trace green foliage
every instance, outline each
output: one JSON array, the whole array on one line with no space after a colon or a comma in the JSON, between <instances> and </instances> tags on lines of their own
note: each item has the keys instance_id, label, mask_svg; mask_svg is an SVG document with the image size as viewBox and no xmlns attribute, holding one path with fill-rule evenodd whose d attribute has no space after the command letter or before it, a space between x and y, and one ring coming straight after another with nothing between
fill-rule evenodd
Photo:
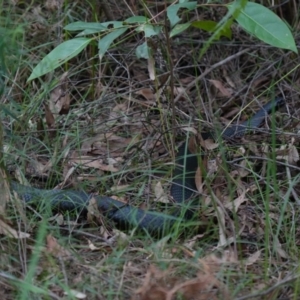
<instances>
[{"instance_id":1,"label":"green foliage","mask_svg":"<svg viewBox=\"0 0 300 300\"><path fill-rule=\"evenodd\" d=\"M247 0L238 0L233 3L233 8L231 12L229 10L227 13L217 25L213 32L212 36L205 42L200 52L199 57L199 61L214 40L219 40L222 35L224 31L230 32L231 35L231 31L230 27L232 24L235 18L237 18L241 11L246 6L247 2Z\"/></svg>"},{"instance_id":2,"label":"green foliage","mask_svg":"<svg viewBox=\"0 0 300 300\"><path fill-rule=\"evenodd\" d=\"M274 13L270 10L263 6L259 4L251 2L248 2L244 9L242 9L240 13L236 19L240 26L252 35L265 42L275 47L291 50L297 54L297 48L294 41L293 36L287 25ZM227 7L232 14L234 12L234 8L232 4Z\"/></svg>"},{"instance_id":3,"label":"green foliage","mask_svg":"<svg viewBox=\"0 0 300 300\"><path fill-rule=\"evenodd\" d=\"M195 21L191 24L193 27L201 29L208 32L214 32L216 31L218 27L218 23L214 21L208 20L205 20L201 21ZM230 27L222 26L221 25L220 36L228 37L226 38L231 39L232 35L232 31L231 31Z\"/></svg>"},{"instance_id":4,"label":"green foliage","mask_svg":"<svg viewBox=\"0 0 300 300\"><path fill-rule=\"evenodd\" d=\"M179 16L180 13L193 10L197 8L197 2L182 1L177 4L168 6L166 14L170 24L171 29L169 33L170 39L186 30L191 26L212 33L211 37L207 40L200 52L200 57L204 54L212 42L219 40L222 35L230 39L232 35L231 28L232 23L236 20L241 27L249 33L264 42L276 47L291 50L297 53L297 49L292 34L286 24L276 15L273 12L262 5L244 0L237 0L227 6L228 12L224 18L218 23L208 20L204 20L184 23L180 23L181 19ZM28 80L29 81L39 77L53 70L78 54L90 44L93 40L98 40L98 52L101 60L108 49L113 46L115 41L130 29L134 29L135 32L144 34L145 41L136 48L136 57L148 59L151 55L151 50L148 44L147 38L158 35L164 30L161 24L152 23L151 20L143 16L135 16L127 19L123 22L115 21L101 23L91 22L75 22L65 26L64 30L73 31L80 31L74 38L61 44L44 57L40 63L34 68ZM88 39L86 35L94 35Z\"/></svg>"},{"instance_id":5,"label":"green foliage","mask_svg":"<svg viewBox=\"0 0 300 300\"><path fill-rule=\"evenodd\" d=\"M169 6L167 9L167 16L170 22L171 27L173 28L177 23L181 21L181 20L178 16L178 10L184 8L188 9L189 10L195 9L197 5L197 2L184 2L186 3L181 3Z\"/></svg>"},{"instance_id":6,"label":"green foliage","mask_svg":"<svg viewBox=\"0 0 300 300\"><path fill-rule=\"evenodd\" d=\"M53 70L59 66L63 64L81 52L93 39L89 38L82 37L73 39L64 42L58 46L46 56L42 60L34 69L28 80L29 81L33 79L37 78Z\"/></svg>"}]
</instances>

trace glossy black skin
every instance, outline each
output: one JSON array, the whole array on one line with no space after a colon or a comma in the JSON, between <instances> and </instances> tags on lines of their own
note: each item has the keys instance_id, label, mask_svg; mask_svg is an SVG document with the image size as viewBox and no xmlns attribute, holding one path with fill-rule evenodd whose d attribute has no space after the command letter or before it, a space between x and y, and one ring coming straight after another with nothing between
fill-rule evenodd
<instances>
[{"instance_id":1,"label":"glossy black skin","mask_svg":"<svg viewBox=\"0 0 300 300\"><path fill-rule=\"evenodd\" d=\"M171 189L171 194L174 200L178 205L167 214L150 211L145 211L133 206L125 204L112 198L104 196L97 196L88 194L83 191L67 190L44 190L25 186L15 182L11 182L11 189L17 193L22 200L29 204L38 204L42 201L52 209L57 209L61 211L74 211L85 214L91 197L96 201L99 211L109 219L114 221L118 227L126 229L133 228L137 228L153 236L163 236L169 233L175 225L184 225L188 219L192 218L192 212L188 207L192 204L188 201L196 190L195 181L195 173L198 166L198 160L197 155L191 154L185 142L178 150ZM271 112L284 104L284 98L277 98L265 105L249 120L238 125L234 125L227 128L221 133L221 137L227 140L243 136L247 131L257 129ZM214 133L209 133L208 135L213 137Z\"/></svg>"}]
</instances>

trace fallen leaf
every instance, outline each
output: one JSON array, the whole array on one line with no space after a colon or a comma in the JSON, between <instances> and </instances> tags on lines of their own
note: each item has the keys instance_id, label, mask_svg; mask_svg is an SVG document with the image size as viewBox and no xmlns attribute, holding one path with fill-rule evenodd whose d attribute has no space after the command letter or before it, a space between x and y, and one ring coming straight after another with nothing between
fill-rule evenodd
<instances>
[{"instance_id":1,"label":"fallen leaf","mask_svg":"<svg viewBox=\"0 0 300 300\"><path fill-rule=\"evenodd\" d=\"M69 110L70 102L70 97L68 91L68 72L65 72L61 77L57 87L56 87L51 91L50 95L49 104L49 108L52 113L53 118L54 117L55 119L57 115L62 114L67 114Z\"/></svg>"},{"instance_id":2,"label":"fallen leaf","mask_svg":"<svg viewBox=\"0 0 300 300\"><path fill-rule=\"evenodd\" d=\"M247 191L243 191L241 195L234 200L224 204L224 207L228 209L233 212L237 212L238 209L241 204L248 200L245 196L246 192Z\"/></svg>"},{"instance_id":3,"label":"fallen leaf","mask_svg":"<svg viewBox=\"0 0 300 300\"><path fill-rule=\"evenodd\" d=\"M152 89L148 88L145 88L141 89L137 91L136 90L136 94L143 96L145 99L152 102L152 101L156 101L156 97L153 92Z\"/></svg>"},{"instance_id":4,"label":"fallen leaf","mask_svg":"<svg viewBox=\"0 0 300 300\"><path fill-rule=\"evenodd\" d=\"M289 148L288 159L288 163L293 165L297 165L296 164L299 160L299 153L297 147L293 145L292 144Z\"/></svg>"},{"instance_id":5,"label":"fallen leaf","mask_svg":"<svg viewBox=\"0 0 300 300\"><path fill-rule=\"evenodd\" d=\"M89 203L87 209L88 212L87 217L88 222L91 223L94 221L96 221L97 224L104 224L104 221L103 216L100 211L99 212L97 200L93 197L90 198Z\"/></svg>"},{"instance_id":6,"label":"fallen leaf","mask_svg":"<svg viewBox=\"0 0 300 300\"><path fill-rule=\"evenodd\" d=\"M227 300L231 299L226 287L222 282L217 279L213 274L198 272L197 277L185 281L182 277L175 277L171 269L162 271L152 265L150 265L143 282L142 286L136 290L132 299L133 300L139 299L140 300L170 300L179 298L182 299L191 299L204 300L208 299L213 300L221 299Z\"/></svg>"},{"instance_id":7,"label":"fallen leaf","mask_svg":"<svg viewBox=\"0 0 300 300\"><path fill-rule=\"evenodd\" d=\"M245 265L248 266L252 265L257 262L261 255L261 250L257 251L247 258L244 262Z\"/></svg>"},{"instance_id":8,"label":"fallen leaf","mask_svg":"<svg viewBox=\"0 0 300 300\"><path fill-rule=\"evenodd\" d=\"M231 97L233 93L233 90L230 88L225 88L222 82L218 80L216 80L210 79L209 82L213 84L219 91L220 92L218 96L227 97Z\"/></svg>"},{"instance_id":9,"label":"fallen leaf","mask_svg":"<svg viewBox=\"0 0 300 300\"><path fill-rule=\"evenodd\" d=\"M84 299L88 296L87 295L81 292L77 291L73 289L71 289L66 292L64 292L64 295L68 295L72 297L74 297L78 299Z\"/></svg>"},{"instance_id":10,"label":"fallen leaf","mask_svg":"<svg viewBox=\"0 0 300 300\"><path fill-rule=\"evenodd\" d=\"M214 140L212 139L207 139L200 141L202 147L207 150L213 150L219 147L219 144L214 142Z\"/></svg>"},{"instance_id":11,"label":"fallen leaf","mask_svg":"<svg viewBox=\"0 0 300 300\"><path fill-rule=\"evenodd\" d=\"M2 220L0 218L0 234L2 234L11 238L21 239L30 237L30 235L26 233L19 231L17 231L14 229L9 225Z\"/></svg>"},{"instance_id":12,"label":"fallen leaf","mask_svg":"<svg viewBox=\"0 0 300 300\"><path fill-rule=\"evenodd\" d=\"M280 256L281 257L285 259L288 259L289 257L285 250L282 248L282 244L279 241L279 240L275 235L274 239L274 243L273 241L274 247L274 248L276 251Z\"/></svg>"},{"instance_id":13,"label":"fallen leaf","mask_svg":"<svg viewBox=\"0 0 300 300\"><path fill-rule=\"evenodd\" d=\"M195 182L197 189L198 192L201 193L203 192L203 185L202 174L201 169L202 168L198 167L195 174Z\"/></svg>"},{"instance_id":14,"label":"fallen leaf","mask_svg":"<svg viewBox=\"0 0 300 300\"><path fill-rule=\"evenodd\" d=\"M82 156L78 158L71 158L70 161L73 165L77 167L78 166L81 168L85 169L92 168L102 170L102 171L117 172L120 170L111 164L104 164L102 159L95 159L95 157L87 156Z\"/></svg>"},{"instance_id":15,"label":"fallen leaf","mask_svg":"<svg viewBox=\"0 0 300 300\"><path fill-rule=\"evenodd\" d=\"M88 238L88 245L90 250L93 251L97 251L101 249L101 247L96 247Z\"/></svg>"},{"instance_id":16,"label":"fallen leaf","mask_svg":"<svg viewBox=\"0 0 300 300\"><path fill-rule=\"evenodd\" d=\"M56 257L62 257L66 258L71 257L71 253L67 250L58 244L57 239L53 237L53 236L49 234L46 238L46 251Z\"/></svg>"},{"instance_id":17,"label":"fallen leaf","mask_svg":"<svg viewBox=\"0 0 300 300\"><path fill-rule=\"evenodd\" d=\"M48 128L52 129L55 128L55 118L48 105L48 104L45 103L44 105L45 113L46 122L48 126Z\"/></svg>"},{"instance_id":18,"label":"fallen leaf","mask_svg":"<svg viewBox=\"0 0 300 300\"><path fill-rule=\"evenodd\" d=\"M157 198L154 200L162 203L168 203L170 202L168 198L168 196L165 192L160 181L159 181L155 184L154 189L155 197Z\"/></svg>"}]
</instances>

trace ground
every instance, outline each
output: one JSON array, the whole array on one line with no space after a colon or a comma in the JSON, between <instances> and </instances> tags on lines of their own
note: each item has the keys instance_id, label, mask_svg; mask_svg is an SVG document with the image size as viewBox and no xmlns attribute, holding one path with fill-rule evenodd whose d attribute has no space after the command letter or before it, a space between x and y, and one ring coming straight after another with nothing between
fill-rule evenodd
<instances>
[{"instance_id":1,"label":"ground","mask_svg":"<svg viewBox=\"0 0 300 300\"><path fill-rule=\"evenodd\" d=\"M183 142L188 142L191 151L201 153L196 178L198 204L196 219L186 226L186 232L177 230L162 238L153 237L141 232L117 228L99 212L90 208L87 216L50 211L40 207L26 207L4 184L1 202L1 228L0 295L5 299L299 299L299 293L299 186L298 182L299 164L299 57L293 52L269 46L246 33L236 23L232 25L232 39L223 37L212 43L201 59L199 53L211 34L197 29L189 29L173 39L166 39L164 34L149 41L153 51L153 60L138 59L134 51L144 40L143 35L132 31L110 48L100 61L96 45L92 45L53 72L27 83L33 68L55 47L73 36L61 28L74 21L101 22L109 20L124 20L134 14L155 16L155 21L164 24L164 6L154 1L147 4L148 10L137 1L117 3L68 3L32 1L30 5L15 1L3 4L3 16L1 26L4 36L0 46L2 83L1 96L2 145L4 162L2 176L44 189L58 188L79 190L112 197L143 209L163 210L166 202L171 206L170 188L176 151ZM199 132L218 132L231 123L239 123L249 118L266 103L277 96L285 98L285 104L265 119L260 129L241 138L228 141L199 139ZM182 17L218 21L226 14L226 9L217 5L202 6L200 1L198 10ZM300 8L290 4L270 8L290 24L298 44L299 15L294 12Z\"/></svg>"}]
</instances>

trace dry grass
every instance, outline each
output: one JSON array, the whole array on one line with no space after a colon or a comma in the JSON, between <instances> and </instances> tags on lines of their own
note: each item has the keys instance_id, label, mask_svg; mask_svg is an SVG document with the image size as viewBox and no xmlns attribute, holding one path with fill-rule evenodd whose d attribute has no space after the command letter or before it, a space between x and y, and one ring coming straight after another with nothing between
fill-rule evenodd
<instances>
[{"instance_id":1,"label":"dry grass","mask_svg":"<svg viewBox=\"0 0 300 300\"><path fill-rule=\"evenodd\" d=\"M193 233L184 238L174 232L171 237L159 240L134 232L120 232L107 220L97 214L87 220L64 214L53 215L48 211L30 208L24 212L21 204L7 205L2 201L1 233L0 294L2 299L140 299L297 299L299 295L299 188L298 136L299 118L299 58L291 53L265 45L235 28L232 42L225 39L212 45L202 59L198 61L199 49L208 36L198 31L190 31L168 43L163 39L153 41L157 50L156 81L150 81L146 61L135 59L134 49L142 41L142 36L132 34L115 47L99 62L96 48L91 47L64 66L32 83L25 83L32 69L52 48L68 37L62 30L63 25L76 20L104 22L108 13L96 0L88 5L68 3L59 9L54 1L46 1L45 7L34 0L30 5L2 3L5 18L1 19L6 37L5 47L0 47L5 86L1 100L1 117L5 133L4 140L5 164L12 177L46 188L60 187L78 189L109 195L146 209L157 205L160 197L168 201L172 162L176 147L195 133L218 128L218 124L246 118L276 94L286 97L286 105L265 122L260 131L223 145L215 145L211 140L201 144L204 153L203 166L197 174L200 204L198 220L203 224L201 232ZM139 10L138 2L131 1L130 8L123 3L106 4L115 18L121 20ZM199 11L199 18L220 20L224 10L207 9ZM184 96L178 96L192 80L196 83ZM152 14L164 8L150 4ZM208 74L198 81L205 70ZM217 63L219 68L208 70ZM172 68L173 80L168 79ZM179 99L174 104L172 96ZM16 230L8 233L7 228Z\"/></svg>"}]
</instances>

